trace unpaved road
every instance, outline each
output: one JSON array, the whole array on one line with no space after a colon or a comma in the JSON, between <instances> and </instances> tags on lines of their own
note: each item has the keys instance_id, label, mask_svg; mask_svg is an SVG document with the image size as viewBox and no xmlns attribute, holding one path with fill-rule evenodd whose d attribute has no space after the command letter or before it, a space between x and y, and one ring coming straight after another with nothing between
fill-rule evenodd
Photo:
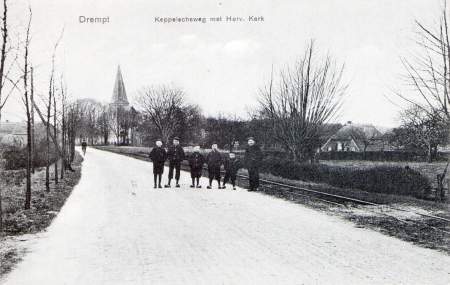
<instances>
[{"instance_id":1,"label":"unpaved road","mask_svg":"<svg viewBox=\"0 0 450 285\"><path fill-rule=\"evenodd\" d=\"M250 193L243 190L193 190L187 187L189 183L188 173L183 172L182 189L160 190L152 189L152 164L103 151L89 149L83 167L82 178L58 216L44 235L31 249L24 259L3 283L8 284L450 284L450 257L435 251L417 247L413 245L366 229L356 228L348 222L295 204L258 193Z\"/></svg>"}]
</instances>

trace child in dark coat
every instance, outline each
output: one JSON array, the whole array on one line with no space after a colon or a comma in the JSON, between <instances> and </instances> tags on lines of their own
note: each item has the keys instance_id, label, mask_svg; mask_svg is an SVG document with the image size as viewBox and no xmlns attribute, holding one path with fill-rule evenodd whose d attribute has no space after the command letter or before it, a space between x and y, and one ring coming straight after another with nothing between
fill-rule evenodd
<instances>
[{"instance_id":1,"label":"child in dark coat","mask_svg":"<svg viewBox=\"0 0 450 285\"><path fill-rule=\"evenodd\" d=\"M238 170L242 167L242 165L239 159L237 158L235 153L231 152L230 151L229 158L224 161L225 175L223 183L222 189L226 189L226 182L231 181L232 186L234 191L235 189L236 191L236 179Z\"/></svg>"},{"instance_id":2,"label":"child in dark coat","mask_svg":"<svg viewBox=\"0 0 450 285\"><path fill-rule=\"evenodd\" d=\"M201 186L199 183L200 178L202 174L204 159L203 155L200 152L200 147L196 146L192 155L190 156L189 161L190 170L192 182L191 188L201 188Z\"/></svg>"},{"instance_id":3,"label":"child in dark coat","mask_svg":"<svg viewBox=\"0 0 450 285\"><path fill-rule=\"evenodd\" d=\"M149 156L153 163L154 186L154 188L162 188L161 181L162 176L164 169L164 164L167 158L167 154L165 149L162 146L162 142L161 140L157 140L155 144L157 145L151 151Z\"/></svg>"}]
</instances>

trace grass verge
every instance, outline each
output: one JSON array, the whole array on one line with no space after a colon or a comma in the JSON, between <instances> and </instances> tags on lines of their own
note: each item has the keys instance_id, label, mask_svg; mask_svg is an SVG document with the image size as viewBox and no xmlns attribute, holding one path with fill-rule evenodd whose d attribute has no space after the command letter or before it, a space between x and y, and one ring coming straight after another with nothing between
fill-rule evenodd
<instances>
[{"instance_id":1,"label":"grass verge","mask_svg":"<svg viewBox=\"0 0 450 285\"><path fill-rule=\"evenodd\" d=\"M23 208L25 197L25 173L23 170L9 171L3 171L1 179L2 183L3 213L3 222L4 228L1 238L0 249L0 277L8 273L17 262L19 262L26 251L26 244L32 241L36 234L46 229L58 213L75 186L81 178L81 167L83 159L78 152L72 165L74 172L67 171L64 178L56 185L52 179L49 193L45 191L45 168L38 169L32 176L32 194L31 209L25 211ZM53 167L51 167L50 177L53 179Z\"/></svg>"}]
</instances>

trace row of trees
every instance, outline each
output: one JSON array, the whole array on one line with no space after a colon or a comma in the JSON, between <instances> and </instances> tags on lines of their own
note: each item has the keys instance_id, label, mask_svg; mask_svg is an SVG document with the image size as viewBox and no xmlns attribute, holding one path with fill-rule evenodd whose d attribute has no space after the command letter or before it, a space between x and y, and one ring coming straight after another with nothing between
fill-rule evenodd
<instances>
[{"instance_id":1,"label":"row of trees","mask_svg":"<svg viewBox=\"0 0 450 285\"><path fill-rule=\"evenodd\" d=\"M121 106L110 106L107 104L103 104L93 99L80 99L72 103L79 107L80 113L80 127L77 133L79 139L86 139L89 144L108 144L113 140L119 144L127 144L134 138L129 138L129 129L135 129L139 120L138 113L133 107L128 109Z\"/></svg>"},{"instance_id":2,"label":"row of trees","mask_svg":"<svg viewBox=\"0 0 450 285\"><path fill-rule=\"evenodd\" d=\"M63 30L54 45L52 56L50 60L50 71L47 91L45 93L35 87L34 80L36 71L33 66L32 51L32 8L28 8L28 20L26 26L13 31L9 31L8 0L2 0L1 35L0 66L0 125L2 112L8 100L15 97L22 101L24 108L24 116L26 120L27 131L26 146L26 180L24 209L30 209L32 193L31 175L35 170L36 146L45 144L45 189L48 193L51 189L50 167L54 166L53 177L54 184L58 184L60 179L63 179L67 170L72 170L71 163L75 156L75 140L83 114L79 104L70 102L63 72L57 72L56 63L57 50L63 36ZM2 217L2 189L0 189L0 234L3 228ZM41 123L35 123L36 114ZM17 35L18 39L12 38L11 35ZM43 133L40 125L44 126Z\"/></svg>"},{"instance_id":3,"label":"row of trees","mask_svg":"<svg viewBox=\"0 0 450 285\"><path fill-rule=\"evenodd\" d=\"M347 86L343 81L344 65L338 63L329 55L322 57L317 51L312 40L295 64L278 71L272 70L269 81L258 92L259 108L252 115L252 119L246 121L233 117L203 118L198 106L186 103L183 90L169 86L154 86L141 88L136 99L138 112L134 112L132 123L128 123L128 114L115 114L112 118L124 118L117 121L115 132L117 136L131 127L148 136L143 141L146 145L159 136L166 144L173 135L181 136L184 141L207 144L216 141L222 146L231 146L234 140L243 141L248 134L259 137L264 144L284 148L295 161L313 161L316 152L323 142L323 138L340 111ZM399 149L425 152L431 161L436 155L438 146L448 143L449 138L450 70L450 44L446 8L445 5L437 29L428 28L417 20L419 38L417 42L421 50L410 59L403 59L408 85L413 87L413 92L406 94L396 93L408 106L401 113L401 125L383 138ZM91 135L96 136L103 129L106 136L108 114L102 112L98 121L106 123L91 129ZM358 135L366 148L381 137L359 133Z\"/></svg>"}]
</instances>

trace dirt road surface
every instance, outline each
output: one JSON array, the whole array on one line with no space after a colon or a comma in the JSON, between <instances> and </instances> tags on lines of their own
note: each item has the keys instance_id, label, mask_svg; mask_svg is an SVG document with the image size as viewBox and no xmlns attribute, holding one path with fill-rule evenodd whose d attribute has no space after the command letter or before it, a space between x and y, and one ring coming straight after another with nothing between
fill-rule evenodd
<instances>
[{"instance_id":1,"label":"dirt road surface","mask_svg":"<svg viewBox=\"0 0 450 285\"><path fill-rule=\"evenodd\" d=\"M187 172L182 172L182 187L178 189L152 189L152 164L146 162L98 150L88 149L82 172L82 178L53 223L13 272L4 280L4 284L365 284L450 284L450 256L395 239L373 231L354 227L351 223L305 207L258 193L253 193L242 190L195 190L188 187L190 180Z\"/></svg>"}]
</instances>

